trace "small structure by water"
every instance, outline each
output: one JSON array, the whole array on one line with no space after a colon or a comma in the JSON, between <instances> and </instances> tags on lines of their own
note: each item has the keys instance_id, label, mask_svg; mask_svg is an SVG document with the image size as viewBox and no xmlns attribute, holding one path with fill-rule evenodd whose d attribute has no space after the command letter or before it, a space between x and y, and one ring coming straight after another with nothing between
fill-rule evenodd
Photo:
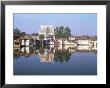
<instances>
[{"instance_id":1,"label":"small structure by water","mask_svg":"<svg viewBox=\"0 0 110 88\"><path fill-rule=\"evenodd\" d=\"M32 37L30 35L27 35L20 37L21 42L21 46L32 46L33 45L33 41L34 41Z\"/></svg>"}]
</instances>

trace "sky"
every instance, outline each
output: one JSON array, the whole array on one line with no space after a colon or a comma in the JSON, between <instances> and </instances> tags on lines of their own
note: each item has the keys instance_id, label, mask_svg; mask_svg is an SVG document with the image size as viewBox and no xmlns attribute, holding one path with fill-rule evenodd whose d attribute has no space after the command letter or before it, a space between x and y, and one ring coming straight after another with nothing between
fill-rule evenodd
<instances>
[{"instance_id":1,"label":"sky","mask_svg":"<svg viewBox=\"0 0 110 88\"><path fill-rule=\"evenodd\" d=\"M74 35L87 35L92 36L97 35L97 14L93 13L17 13L15 14L14 15L14 28L17 28L21 30L19 31L25 32L29 34L36 33L38 33L40 29L40 25L47 25L62 26L68 26L71 30L71 34Z\"/></svg>"}]
</instances>

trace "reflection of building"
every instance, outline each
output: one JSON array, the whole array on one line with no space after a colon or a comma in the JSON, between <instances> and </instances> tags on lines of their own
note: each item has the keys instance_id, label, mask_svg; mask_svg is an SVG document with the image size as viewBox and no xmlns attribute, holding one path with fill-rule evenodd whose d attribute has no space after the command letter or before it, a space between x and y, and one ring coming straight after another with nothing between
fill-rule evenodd
<instances>
[{"instance_id":1,"label":"reflection of building","mask_svg":"<svg viewBox=\"0 0 110 88\"><path fill-rule=\"evenodd\" d=\"M58 61L62 63L63 62L67 62L70 58L70 56L74 54L76 52L93 52L97 53L97 51L96 47L85 45L86 46L81 45L83 46L80 45L74 48L73 45L63 45L54 47L54 45L49 45L48 47L40 48L41 47L37 48L39 46L35 47L22 47L19 51L15 51L14 49L14 55L18 57L21 56L30 57L28 56L38 55L38 56L40 60L40 62L49 63L53 63Z\"/></svg>"},{"instance_id":2,"label":"reflection of building","mask_svg":"<svg viewBox=\"0 0 110 88\"><path fill-rule=\"evenodd\" d=\"M89 51L90 50L91 52L92 47L91 47L87 45L86 46L80 45L81 46L77 46L77 50L88 50Z\"/></svg>"},{"instance_id":3,"label":"reflection of building","mask_svg":"<svg viewBox=\"0 0 110 88\"><path fill-rule=\"evenodd\" d=\"M14 46L14 49L19 49L21 44L22 43L18 40L14 40L14 44L13 42Z\"/></svg>"},{"instance_id":4,"label":"reflection of building","mask_svg":"<svg viewBox=\"0 0 110 88\"><path fill-rule=\"evenodd\" d=\"M96 40L92 40L93 46L92 50L97 50L97 41Z\"/></svg>"},{"instance_id":5,"label":"reflection of building","mask_svg":"<svg viewBox=\"0 0 110 88\"><path fill-rule=\"evenodd\" d=\"M50 48L54 48L54 45L50 45L49 44Z\"/></svg>"},{"instance_id":6,"label":"reflection of building","mask_svg":"<svg viewBox=\"0 0 110 88\"><path fill-rule=\"evenodd\" d=\"M28 53L30 52L30 47L22 47L21 50L21 52L25 53L23 52Z\"/></svg>"},{"instance_id":7,"label":"reflection of building","mask_svg":"<svg viewBox=\"0 0 110 88\"><path fill-rule=\"evenodd\" d=\"M70 48L74 48L74 47L73 43L72 45L70 44L66 45L65 44L63 48L66 49Z\"/></svg>"},{"instance_id":8,"label":"reflection of building","mask_svg":"<svg viewBox=\"0 0 110 88\"><path fill-rule=\"evenodd\" d=\"M61 45L57 46L58 51L59 50L62 50L64 48L62 47L64 46Z\"/></svg>"},{"instance_id":9,"label":"reflection of building","mask_svg":"<svg viewBox=\"0 0 110 88\"><path fill-rule=\"evenodd\" d=\"M46 62L53 63L54 61L54 51L55 53L54 49L43 49L39 51L38 54L40 58L40 62Z\"/></svg>"},{"instance_id":10,"label":"reflection of building","mask_svg":"<svg viewBox=\"0 0 110 88\"><path fill-rule=\"evenodd\" d=\"M75 51L75 49L71 49L70 47L69 51L70 53L74 53Z\"/></svg>"},{"instance_id":11,"label":"reflection of building","mask_svg":"<svg viewBox=\"0 0 110 88\"><path fill-rule=\"evenodd\" d=\"M54 57L54 53L49 53L46 51L43 53L38 53L38 54L40 58L40 62L51 62L49 63L53 62L51 63L55 62L53 61Z\"/></svg>"}]
</instances>

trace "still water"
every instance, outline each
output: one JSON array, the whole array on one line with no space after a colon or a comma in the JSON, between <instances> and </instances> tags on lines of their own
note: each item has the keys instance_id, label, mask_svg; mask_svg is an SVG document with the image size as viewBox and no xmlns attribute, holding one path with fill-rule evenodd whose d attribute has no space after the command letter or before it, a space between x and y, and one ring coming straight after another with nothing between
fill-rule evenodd
<instances>
[{"instance_id":1,"label":"still water","mask_svg":"<svg viewBox=\"0 0 110 88\"><path fill-rule=\"evenodd\" d=\"M14 53L14 75L97 75L97 50L95 50L91 47L85 46L80 47L72 48L65 46L56 47L52 46L46 46L42 48L40 47L24 47L18 50L15 50Z\"/></svg>"}]
</instances>

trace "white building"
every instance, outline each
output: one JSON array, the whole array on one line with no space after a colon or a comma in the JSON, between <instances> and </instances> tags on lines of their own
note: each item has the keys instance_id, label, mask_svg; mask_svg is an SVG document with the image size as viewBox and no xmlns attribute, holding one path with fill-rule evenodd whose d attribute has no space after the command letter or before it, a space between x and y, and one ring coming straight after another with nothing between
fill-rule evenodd
<instances>
[{"instance_id":1,"label":"white building","mask_svg":"<svg viewBox=\"0 0 110 88\"><path fill-rule=\"evenodd\" d=\"M39 36L33 35L30 36L32 37L34 41L37 40L39 40Z\"/></svg>"},{"instance_id":2,"label":"white building","mask_svg":"<svg viewBox=\"0 0 110 88\"><path fill-rule=\"evenodd\" d=\"M33 39L32 38L30 35L26 35L21 37L20 38L22 47L23 46L30 46L31 44Z\"/></svg>"},{"instance_id":3,"label":"white building","mask_svg":"<svg viewBox=\"0 0 110 88\"><path fill-rule=\"evenodd\" d=\"M71 36L70 35L69 40L75 40L75 37Z\"/></svg>"},{"instance_id":4,"label":"white building","mask_svg":"<svg viewBox=\"0 0 110 88\"><path fill-rule=\"evenodd\" d=\"M39 34L41 35L42 33L45 37L45 38L50 36L54 36L54 26L52 25L42 25L41 24Z\"/></svg>"},{"instance_id":5,"label":"white building","mask_svg":"<svg viewBox=\"0 0 110 88\"><path fill-rule=\"evenodd\" d=\"M93 43L93 45L97 47L97 41L95 40L91 42Z\"/></svg>"},{"instance_id":6,"label":"white building","mask_svg":"<svg viewBox=\"0 0 110 88\"><path fill-rule=\"evenodd\" d=\"M93 42L91 40L87 40L79 39L81 40L77 40L77 44L80 45L89 45Z\"/></svg>"},{"instance_id":7,"label":"white building","mask_svg":"<svg viewBox=\"0 0 110 88\"><path fill-rule=\"evenodd\" d=\"M70 41L66 40L63 40L63 44L66 45L71 45L76 46L78 45L74 42L72 42L76 39L73 39L73 41L69 40Z\"/></svg>"}]
</instances>

